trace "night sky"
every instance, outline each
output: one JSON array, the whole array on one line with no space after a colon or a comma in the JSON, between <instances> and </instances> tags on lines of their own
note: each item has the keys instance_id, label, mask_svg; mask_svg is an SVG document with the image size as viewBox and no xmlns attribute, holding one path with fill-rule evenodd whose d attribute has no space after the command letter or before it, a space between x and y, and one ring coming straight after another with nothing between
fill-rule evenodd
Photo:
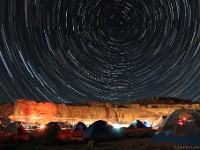
<instances>
[{"instance_id":1,"label":"night sky","mask_svg":"<svg viewBox=\"0 0 200 150\"><path fill-rule=\"evenodd\" d=\"M8 102L12 102L16 99L30 99L38 101L50 101L58 103L64 102L68 103L92 101L128 102L133 100L157 96L169 96L197 101L200 99L200 0L0 0L0 103Z\"/></svg>"}]
</instances>

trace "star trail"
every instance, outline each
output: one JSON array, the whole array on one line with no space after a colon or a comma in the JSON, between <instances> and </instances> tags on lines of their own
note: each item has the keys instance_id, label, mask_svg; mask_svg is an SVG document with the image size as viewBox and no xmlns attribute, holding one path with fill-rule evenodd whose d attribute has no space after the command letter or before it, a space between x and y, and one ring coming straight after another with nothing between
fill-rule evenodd
<instances>
[{"instance_id":1,"label":"star trail","mask_svg":"<svg viewBox=\"0 0 200 150\"><path fill-rule=\"evenodd\" d=\"M101 101L128 102L132 100L158 96L169 96L197 101L200 99L200 0L0 0L0 102L11 102L17 99L32 99L38 101L46 101L70 103L92 101Z\"/></svg>"}]
</instances>

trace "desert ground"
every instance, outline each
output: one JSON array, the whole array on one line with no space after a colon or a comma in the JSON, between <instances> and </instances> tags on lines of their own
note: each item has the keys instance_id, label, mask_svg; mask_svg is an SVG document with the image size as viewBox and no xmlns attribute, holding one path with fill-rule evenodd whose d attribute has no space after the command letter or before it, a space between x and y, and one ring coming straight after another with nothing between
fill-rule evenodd
<instances>
[{"instance_id":1,"label":"desert ground","mask_svg":"<svg viewBox=\"0 0 200 150\"><path fill-rule=\"evenodd\" d=\"M12 143L8 142L4 143L1 142L0 149L5 150L146 150L150 149L148 146L151 138L147 137L149 138L127 138L116 141L103 142L99 142L95 143L92 147L92 144L85 143L79 142L81 143L71 143L63 144L65 143L59 144L45 144L29 142L21 142L23 143L17 142Z\"/></svg>"},{"instance_id":2,"label":"desert ground","mask_svg":"<svg viewBox=\"0 0 200 150\"><path fill-rule=\"evenodd\" d=\"M127 137L116 141L97 142L93 144L87 142L87 143L80 142L72 143L55 143L50 141L40 142L42 141L22 142L5 142L0 141L0 150L168 150L168 149L172 150L172 149L176 150L179 148L175 147L169 148L164 147L160 148L153 148L149 146L152 137Z\"/></svg>"},{"instance_id":3,"label":"desert ground","mask_svg":"<svg viewBox=\"0 0 200 150\"><path fill-rule=\"evenodd\" d=\"M53 149L64 150L68 149L71 150L144 150L142 149L147 150L150 148L148 146L151 138L128 138L121 140L117 141L107 142L99 142L94 145L95 146L90 146L89 144L71 145L58 146L52 147L46 146L48 147L42 148L41 146L41 150L46 150L46 148L49 150L55 150Z\"/></svg>"}]
</instances>

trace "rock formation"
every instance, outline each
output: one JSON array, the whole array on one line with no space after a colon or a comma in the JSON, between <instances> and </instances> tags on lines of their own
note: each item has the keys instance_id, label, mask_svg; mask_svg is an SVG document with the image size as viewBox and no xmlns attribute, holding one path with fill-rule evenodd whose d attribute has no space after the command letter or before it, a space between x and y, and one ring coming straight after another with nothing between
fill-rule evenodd
<instances>
[{"instance_id":1,"label":"rock formation","mask_svg":"<svg viewBox=\"0 0 200 150\"><path fill-rule=\"evenodd\" d=\"M0 104L0 116L7 117L14 121L18 121L37 122L43 124L53 121L58 122L64 122L77 123L78 121L82 121L89 124L97 120L104 120L113 123L117 122L125 124L129 124L139 118L151 118L155 119L167 115L174 110L182 107L186 107L190 109L199 110L200 108L200 104L198 103L195 104L191 103L185 104L187 103L169 104L155 104L157 103L150 104L146 104L142 105L137 103L121 104L106 102L91 102L80 105L61 104L57 104L49 102L40 102L38 103L32 100L17 100L12 104Z\"/></svg>"}]
</instances>

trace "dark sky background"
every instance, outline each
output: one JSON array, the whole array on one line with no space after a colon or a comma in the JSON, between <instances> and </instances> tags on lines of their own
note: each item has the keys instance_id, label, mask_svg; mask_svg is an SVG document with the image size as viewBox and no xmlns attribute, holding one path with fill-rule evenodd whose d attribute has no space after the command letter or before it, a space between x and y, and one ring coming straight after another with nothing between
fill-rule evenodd
<instances>
[{"instance_id":1,"label":"dark sky background","mask_svg":"<svg viewBox=\"0 0 200 150\"><path fill-rule=\"evenodd\" d=\"M123 102L150 97L159 96L169 96L197 101L200 100L200 6L200 0L0 0L0 103L11 102L17 99L32 99L38 101L67 102L68 103L92 101L104 101Z\"/></svg>"}]
</instances>

